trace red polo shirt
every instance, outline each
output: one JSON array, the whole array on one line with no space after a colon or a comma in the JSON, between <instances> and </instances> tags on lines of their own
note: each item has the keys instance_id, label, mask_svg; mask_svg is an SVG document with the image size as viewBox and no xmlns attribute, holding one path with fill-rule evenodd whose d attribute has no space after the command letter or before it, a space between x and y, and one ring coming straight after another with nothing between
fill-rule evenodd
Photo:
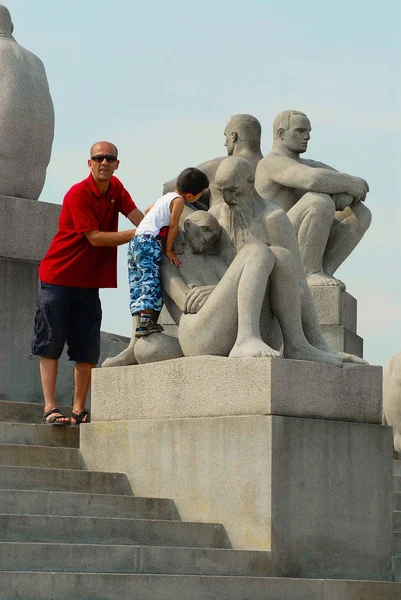
<instances>
[{"instance_id":1,"label":"red polo shirt","mask_svg":"<svg viewBox=\"0 0 401 600\"><path fill-rule=\"evenodd\" d=\"M52 284L72 287L99 288L117 287L117 247L94 247L85 236L85 232L96 230L104 232L116 232L118 228L118 215L120 211L126 217L136 206L130 195L119 180L113 176L110 181L109 187L105 197L100 194L90 173L87 179L75 185L69 190L64 198L59 220L59 229L52 241L48 251L39 266L39 277L41 281Z\"/></svg>"}]
</instances>

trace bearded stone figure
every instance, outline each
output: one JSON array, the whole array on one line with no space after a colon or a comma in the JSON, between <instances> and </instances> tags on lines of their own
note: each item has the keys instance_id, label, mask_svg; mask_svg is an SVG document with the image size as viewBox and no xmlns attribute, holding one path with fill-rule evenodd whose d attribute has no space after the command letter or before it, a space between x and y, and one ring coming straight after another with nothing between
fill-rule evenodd
<instances>
[{"instance_id":1,"label":"bearded stone figure","mask_svg":"<svg viewBox=\"0 0 401 600\"><path fill-rule=\"evenodd\" d=\"M43 188L50 158L54 132L54 112L47 79L44 67L40 59L17 43L12 34L14 28L9 11L5 6L0 5L0 195L37 200Z\"/></svg>"}]
</instances>

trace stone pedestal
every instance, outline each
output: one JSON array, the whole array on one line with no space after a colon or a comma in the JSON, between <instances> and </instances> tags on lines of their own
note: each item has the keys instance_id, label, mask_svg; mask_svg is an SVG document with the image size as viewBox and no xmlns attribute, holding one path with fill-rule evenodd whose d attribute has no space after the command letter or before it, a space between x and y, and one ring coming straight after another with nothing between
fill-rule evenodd
<instances>
[{"instance_id":1,"label":"stone pedestal","mask_svg":"<svg viewBox=\"0 0 401 600\"><path fill-rule=\"evenodd\" d=\"M94 375L92 407L93 423L81 428L81 451L86 467L91 470L116 470L126 472L136 495L174 497L182 520L222 522L234 549L271 550L275 576L390 580L391 574L392 454L391 429L380 425L381 407L381 369L377 367L338 368L325 365L280 359L237 359L201 357L179 359L156 364L98 370Z\"/></svg>"},{"instance_id":2,"label":"stone pedestal","mask_svg":"<svg viewBox=\"0 0 401 600\"><path fill-rule=\"evenodd\" d=\"M38 264L47 250L56 231L61 206L30 200L0 196L0 399L10 401L43 402L43 397L40 382L37 359L30 361L30 345L34 331L34 318L36 309L38 280L37 275ZM65 354L60 361L57 388L57 396L60 404L70 404L72 400L73 386L73 365ZM129 342L127 338L102 333L102 360L123 350Z\"/></svg>"},{"instance_id":3,"label":"stone pedestal","mask_svg":"<svg viewBox=\"0 0 401 600\"><path fill-rule=\"evenodd\" d=\"M332 287L314 286L310 288L314 300L324 337L329 346L333 350L347 352L358 356L363 357L363 339L357 335L357 300L347 292L338 287Z\"/></svg>"}]
</instances>

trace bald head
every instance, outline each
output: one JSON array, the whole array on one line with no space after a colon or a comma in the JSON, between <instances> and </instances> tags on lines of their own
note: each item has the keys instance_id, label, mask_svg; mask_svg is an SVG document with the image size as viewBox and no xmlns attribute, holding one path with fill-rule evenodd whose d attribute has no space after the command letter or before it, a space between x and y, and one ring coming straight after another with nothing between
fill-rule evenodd
<instances>
[{"instance_id":1,"label":"bald head","mask_svg":"<svg viewBox=\"0 0 401 600\"><path fill-rule=\"evenodd\" d=\"M216 175L216 185L226 185L230 183L237 185L245 182L252 183L254 179L252 165L246 160L240 157L230 156L222 161L217 170Z\"/></svg>"},{"instance_id":2,"label":"bald head","mask_svg":"<svg viewBox=\"0 0 401 600\"><path fill-rule=\"evenodd\" d=\"M226 136L226 144L228 157L229 156L233 155L235 148L242 147L246 147L260 151L261 129L260 123L254 116L247 114L239 114L231 117L224 131L224 135Z\"/></svg>"},{"instance_id":3,"label":"bald head","mask_svg":"<svg viewBox=\"0 0 401 600\"><path fill-rule=\"evenodd\" d=\"M200 254L210 249L216 242L219 236L221 227L216 218L210 213L206 211L201 210L192 212L185 220L184 223L185 237L191 248L193 254Z\"/></svg>"},{"instance_id":4,"label":"bald head","mask_svg":"<svg viewBox=\"0 0 401 600\"><path fill-rule=\"evenodd\" d=\"M118 156L118 151L117 147L113 143L106 141L99 141L92 145L91 149L90 150L90 157L95 155L99 146L103 146L101 147L107 146L109 147L111 152L109 153L113 153L116 156ZM109 150L106 151L109 152Z\"/></svg>"},{"instance_id":5,"label":"bald head","mask_svg":"<svg viewBox=\"0 0 401 600\"><path fill-rule=\"evenodd\" d=\"M226 134L228 133L236 132L241 141L247 141L260 142L261 136L261 126L259 121L254 116L247 114L239 114L231 117L226 127Z\"/></svg>"},{"instance_id":6,"label":"bald head","mask_svg":"<svg viewBox=\"0 0 401 600\"><path fill-rule=\"evenodd\" d=\"M13 32L13 24L11 18L10 12L9 11L5 6L0 4L0 34L5 35L11 36Z\"/></svg>"}]
</instances>

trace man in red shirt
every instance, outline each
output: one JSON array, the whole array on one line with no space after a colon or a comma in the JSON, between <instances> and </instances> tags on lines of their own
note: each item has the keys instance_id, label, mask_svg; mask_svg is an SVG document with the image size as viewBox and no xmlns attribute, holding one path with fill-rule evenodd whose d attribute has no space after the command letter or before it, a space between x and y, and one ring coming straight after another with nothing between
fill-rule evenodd
<instances>
[{"instance_id":1,"label":"man in red shirt","mask_svg":"<svg viewBox=\"0 0 401 600\"><path fill-rule=\"evenodd\" d=\"M117 246L130 242L135 230L118 231L118 216L120 212L137 227L144 215L136 206L128 192L113 174L119 165L118 150L114 144L103 141L92 145L88 166L91 172L87 179L73 186L67 193L63 201L58 230L39 268L40 281L37 313L35 319L35 337L32 343L32 354L40 356L40 371L45 402L43 422L60 425L77 424L89 422L89 414L84 408L91 380L91 370L98 362L100 351L101 306L99 296L99 287L117 287ZM67 341L69 359L77 362L74 373L75 386L73 407L71 420L61 414L57 407L55 392L58 361Z\"/></svg>"}]
</instances>

